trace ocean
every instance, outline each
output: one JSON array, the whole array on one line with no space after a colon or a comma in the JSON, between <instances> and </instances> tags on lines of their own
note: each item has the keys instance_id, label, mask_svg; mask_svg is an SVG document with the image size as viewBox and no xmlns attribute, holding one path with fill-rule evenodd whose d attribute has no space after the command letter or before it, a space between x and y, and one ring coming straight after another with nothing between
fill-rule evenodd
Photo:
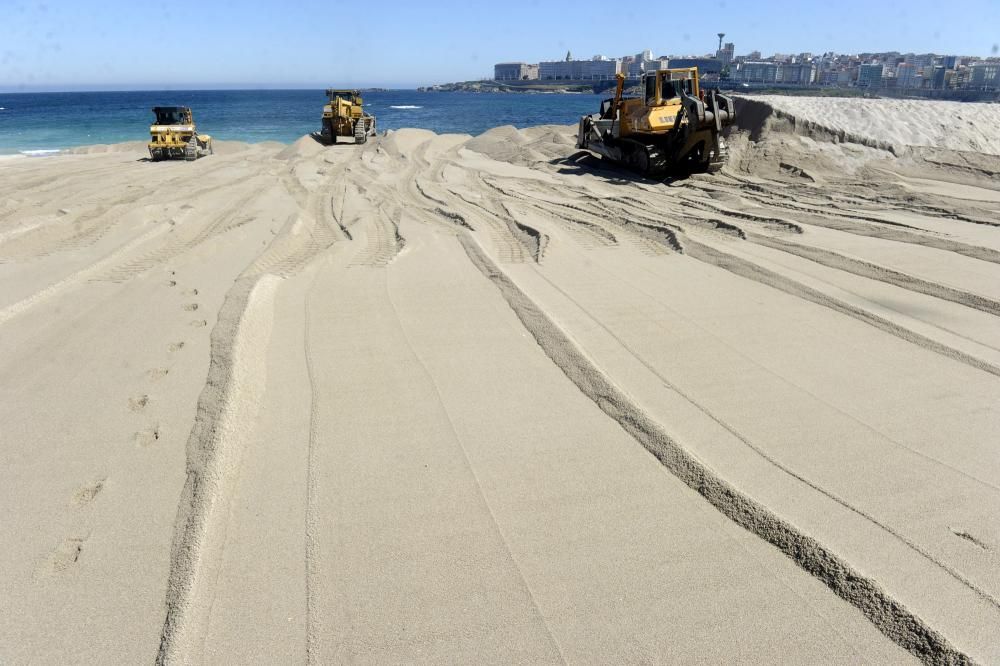
<instances>
[{"instance_id":1,"label":"ocean","mask_svg":"<svg viewBox=\"0 0 1000 666\"><path fill-rule=\"evenodd\" d=\"M199 130L221 140L293 142L301 136L319 130L321 111L326 98L323 90L285 90L227 91L155 91L0 94L0 154L44 155L77 146L148 139L152 107L174 105L192 107ZM478 134L500 125L526 126L576 123L580 115L598 111L600 96L585 94L521 94L423 93L412 90L363 93L366 108L376 116L379 130L415 127L442 133Z\"/></svg>"}]
</instances>

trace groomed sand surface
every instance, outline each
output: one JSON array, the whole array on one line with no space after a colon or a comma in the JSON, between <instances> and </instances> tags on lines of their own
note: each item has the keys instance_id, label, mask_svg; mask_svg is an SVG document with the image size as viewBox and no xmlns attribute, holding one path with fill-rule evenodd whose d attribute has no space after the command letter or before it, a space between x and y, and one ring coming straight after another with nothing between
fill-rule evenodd
<instances>
[{"instance_id":1,"label":"groomed sand surface","mask_svg":"<svg viewBox=\"0 0 1000 666\"><path fill-rule=\"evenodd\" d=\"M896 102L901 113L872 114L857 101L743 99L724 172L665 184L636 178L574 151L573 127L498 128L476 138L405 129L358 146L220 144L217 155L194 162L150 163L139 145L108 146L50 158L0 161L0 503L7 540L0 554L0 663L837 663L1000 662L1000 325L1000 158L970 149L1000 145L994 107L960 105L982 136L974 143L939 139L934 123L953 106Z\"/></svg>"}]
</instances>

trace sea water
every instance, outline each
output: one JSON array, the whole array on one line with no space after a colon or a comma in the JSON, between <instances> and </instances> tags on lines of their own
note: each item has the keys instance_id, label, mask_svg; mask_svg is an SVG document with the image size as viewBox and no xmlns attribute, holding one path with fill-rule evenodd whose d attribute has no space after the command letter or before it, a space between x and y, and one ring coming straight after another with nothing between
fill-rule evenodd
<instances>
[{"instance_id":1,"label":"sea water","mask_svg":"<svg viewBox=\"0 0 1000 666\"><path fill-rule=\"evenodd\" d=\"M49 155L75 146L147 140L152 106L191 106L199 130L219 139L251 142L274 141L289 143L320 128L320 117L326 98L323 90L288 90L228 91L160 91L0 94L0 154ZM585 94L488 94L435 92L423 93L411 90L363 93L366 109L376 116L379 131L413 126L441 133L478 134L498 125L527 126L576 123L581 115L598 111L600 96Z\"/></svg>"}]
</instances>

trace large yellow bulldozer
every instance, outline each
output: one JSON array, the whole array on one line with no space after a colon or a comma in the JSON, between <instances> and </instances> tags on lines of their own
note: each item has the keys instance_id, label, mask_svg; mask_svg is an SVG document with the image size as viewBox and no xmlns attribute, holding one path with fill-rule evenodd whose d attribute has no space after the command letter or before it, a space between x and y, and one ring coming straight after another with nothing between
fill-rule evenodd
<instances>
[{"instance_id":1,"label":"large yellow bulldozer","mask_svg":"<svg viewBox=\"0 0 1000 666\"><path fill-rule=\"evenodd\" d=\"M579 125L577 146L649 176L702 171L716 172L725 164L728 155L721 131L733 122L735 115L733 99L713 91L704 94L700 88L697 68L655 70L644 73L641 80L642 97L627 97L623 95L625 76L618 73L615 97L602 102L600 113L581 117Z\"/></svg>"},{"instance_id":2,"label":"large yellow bulldozer","mask_svg":"<svg viewBox=\"0 0 1000 666\"><path fill-rule=\"evenodd\" d=\"M185 159L191 161L214 152L210 135L198 134L191 109L187 107L165 106L151 109L155 116L154 124L150 128L151 139L148 145L151 159L155 161L174 158Z\"/></svg>"},{"instance_id":3,"label":"large yellow bulldozer","mask_svg":"<svg viewBox=\"0 0 1000 666\"><path fill-rule=\"evenodd\" d=\"M374 116L365 112L363 108L363 101L358 90L350 90L328 89L326 93L329 99L323 110L321 136L324 142L330 144L336 144L338 136L353 137L356 144L364 144L369 136L374 136L376 132Z\"/></svg>"}]
</instances>

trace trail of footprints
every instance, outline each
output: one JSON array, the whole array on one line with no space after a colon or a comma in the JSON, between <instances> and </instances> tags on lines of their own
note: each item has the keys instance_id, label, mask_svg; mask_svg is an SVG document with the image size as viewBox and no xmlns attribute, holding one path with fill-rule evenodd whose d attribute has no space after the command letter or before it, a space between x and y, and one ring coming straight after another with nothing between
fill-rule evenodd
<instances>
[{"instance_id":1,"label":"trail of footprints","mask_svg":"<svg viewBox=\"0 0 1000 666\"><path fill-rule=\"evenodd\" d=\"M76 566L84 555L86 543L91 533L89 529L84 529L83 521L85 515L76 516L81 524L71 532L75 535L63 539L49 554L36 569L36 579L42 579L65 574ZM68 504L73 511L82 511L95 502L104 489L107 482L107 476L99 476L77 488L70 498ZM142 448L153 447L161 438L160 424L153 419L149 419L146 426L133 433L131 440L133 445ZM144 415L151 402L149 393L140 393L127 398L126 405L129 411L138 415ZM170 367L156 367L148 370L144 373L146 380L151 384L155 384L169 375ZM168 353L173 354L185 349L186 341L176 341L167 346ZM184 312L192 312L198 310L199 305L196 301L181 305ZM184 297L189 298L198 296L198 289L192 288L181 291ZM195 320L190 322L190 327L207 327L207 320ZM178 282L174 279L169 279L164 283L167 288L177 288ZM171 270L171 277L176 274Z\"/></svg>"},{"instance_id":2,"label":"trail of footprints","mask_svg":"<svg viewBox=\"0 0 1000 666\"><path fill-rule=\"evenodd\" d=\"M161 437L160 425L152 420L147 426L134 433L133 440L136 445L143 448L155 445ZM129 399L129 408L134 412L140 412L144 411L149 402L149 397L146 393ZM160 381L169 374L169 368L162 367L148 370L146 375L150 382ZM181 351L185 346L185 341L171 342L167 347L168 352L172 354ZM198 311L199 305L196 301L183 304L181 309L186 312ZM195 297L199 294L198 288L182 289L181 294L186 298ZM189 326L200 327L207 326L207 320L195 320L190 322ZM166 283L167 288L175 288L179 285L176 279L169 279ZM171 270L171 276L175 276L175 272Z\"/></svg>"}]
</instances>

